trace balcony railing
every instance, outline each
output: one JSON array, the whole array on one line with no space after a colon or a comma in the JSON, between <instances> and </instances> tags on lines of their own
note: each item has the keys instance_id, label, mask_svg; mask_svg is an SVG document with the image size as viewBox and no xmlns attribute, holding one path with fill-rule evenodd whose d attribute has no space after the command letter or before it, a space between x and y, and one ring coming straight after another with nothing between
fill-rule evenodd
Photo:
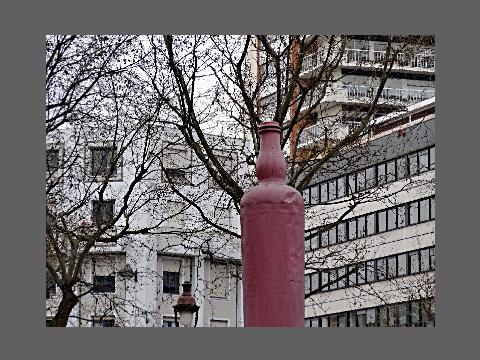
<instances>
[{"instance_id":1,"label":"balcony railing","mask_svg":"<svg viewBox=\"0 0 480 360\"><path fill-rule=\"evenodd\" d=\"M303 130L299 136L298 141L298 147L300 147L310 143L312 143L324 137L325 133L325 128L320 124L316 124L304 129Z\"/></svg>"},{"instance_id":2,"label":"balcony railing","mask_svg":"<svg viewBox=\"0 0 480 360\"><path fill-rule=\"evenodd\" d=\"M361 85L348 84L342 87L327 88L325 95L321 102L345 102L355 100L362 102L371 101L376 94L378 88L374 88ZM401 104L410 104L422 101L431 98L435 96L435 90L421 89L414 89L392 88L384 87L380 95L379 100L383 103L387 102ZM309 93L305 99L301 109L303 111L317 102L321 94L320 88L317 88Z\"/></svg>"},{"instance_id":3,"label":"balcony railing","mask_svg":"<svg viewBox=\"0 0 480 360\"><path fill-rule=\"evenodd\" d=\"M417 89L411 89L389 88L383 88L383 89L380 95L380 99L388 101L394 101L412 103L419 102L431 98L435 96L435 90ZM373 88L361 85L347 85L346 87L348 99L356 99L373 98L376 94L378 88Z\"/></svg>"},{"instance_id":4,"label":"balcony railing","mask_svg":"<svg viewBox=\"0 0 480 360\"><path fill-rule=\"evenodd\" d=\"M425 52L415 54L397 53L395 59L394 64L400 67L405 67L435 70L435 54L431 51L423 51ZM347 48L344 55L343 64L353 64L360 65L380 64L385 60L386 51L378 50L351 49ZM323 58L322 53L317 52L306 56L305 55L302 66L302 72L310 71L321 65L321 62Z\"/></svg>"},{"instance_id":5,"label":"balcony railing","mask_svg":"<svg viewBox=\"0 0 480 360\"><path fill-rule=\"evenodd\" d=\"M397 53L395 59L394 64L400 67L407 67L429 69L435 69L435 57L432 51L424 51L424 52L415 54ZM372 50L352 49L345 49L344 63L372 63L376 64L381 63L385 60L386 51L377 50L371 51Z\"/></svg>"}]
</instances>

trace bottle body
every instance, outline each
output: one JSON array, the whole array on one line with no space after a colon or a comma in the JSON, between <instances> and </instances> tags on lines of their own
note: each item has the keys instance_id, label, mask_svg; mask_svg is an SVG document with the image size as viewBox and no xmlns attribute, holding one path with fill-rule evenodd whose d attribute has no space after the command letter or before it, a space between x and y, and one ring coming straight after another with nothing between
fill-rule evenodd
<instances>
[{"instance_id":1,"label":"bottle body","mask_svg":"<svg viewBox=\"0 0 480 360\"><path fill-rule=\"evenodd\" d=\"M297 190L285 184L285 163L280 149L279 134L270 123L266 123L271 129L261 134L261 144L259 157L257 163L257 173L260 183L248 191L241 200L241 215L244 315L245 327L304 327L304 199ZM264 141L266 136L272 137Z\"/></svg>"}]
</instances>

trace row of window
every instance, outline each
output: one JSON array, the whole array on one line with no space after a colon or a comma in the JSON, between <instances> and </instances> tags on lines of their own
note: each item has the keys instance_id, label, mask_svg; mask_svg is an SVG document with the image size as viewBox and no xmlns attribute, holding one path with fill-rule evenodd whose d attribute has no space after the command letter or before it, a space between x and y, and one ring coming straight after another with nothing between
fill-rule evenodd
<instances>
[{"instance_id":1,"label":"row of window","mask_svg":"<svg viewBox=\"0 0 480 360\"><path fill-rule=\"evenodd\" d=\"M93 286L94 288L92 292L97 293L115 293L115 275L102 276L94 275L93 280ZM176 272L163 271L163 293L172 294L179 294L180 284L180 273Z\"/></svg>"},{"instance_id":2,"label":"row of window","mask_svg":"<svg viewBox=\"0 0 480 360\"><path fill-rule=\"evenodd\" d=\"M435 168L435 147L433 146L378 164L326 181L305 188L303 192L304 201L306 206L326 203L329 201L341 198L348 195L399 180L404 178L422 173Z\"/></svg>"},{"instance_id":3,"label":"row of window","mask_svg":"<svg viewBox=\"0 0 480 360\"><path fill-rule=\"evenodd\" d=\"M363 215L354 217L341 222L327 231L319 232L319 228L307 230L305 234L305 251L312 251L319 248L372 235L394 230L400 228L417 224L435 219L435 198L433 196L377 211Z\"/></svg>"},{"instance_id":4,"label":"row of window","mask_svg":"<svg viewBox=\"0 0 480 360\"><path fill-rule=\"evenodd\" d=\"M434 298L425 299L386 305L364 309L338 313L322 316L305 318L305 327L435 327L435 321Z\"/></svg>"},{"instance_id":5,"label":"row of window","mask_svg":"<svg viewBox=\"0 0 480 360\"><path fill-rule=\"evenodd\" d=\"M93 275L93 293L115 293L115 275L99 276L101 275ZM180 294L180 272L175 272L163 271L163 288L162 290L164 294ZM50 298L56 294L56 286L47 270L46 291L46 299ZM219 277L212 279L212 283L219 283ZM225 297L226 296L223 292L221 296ZM226 281L222 277L220 280ZM221 288L222 289L225 293L226 289Z\"/></svg>"},{"instance_id":6,"label":"row of window","mask_svg":"<svg viewBox=\"0 0 480 360\"><path fill-rule=\"evenodd\" d=\"M115 325L115 318L110 316L108 317L96 317L92 318L92 327L114 327ZM53 319L53 317L47 317L46 320L46 327L50 327Z\"/></svg>"},{"instance_id":7,"label":"row of window","mask_svg":"<svg viewBox=\"0 0 480 360\"><path fill-rule=\"evenodd\" d=\"M89 168L89 176L103 178L109 176L114 178L120 173L120 162L117 158L117 147L113 146L94 146L89 148L90 153ZM168 161L165 161L162 181L166 181L167 176L175 185L191 185L192 181L192 176L189 162L190 158L186 149L170 149L170 151L164 151L164 155L168 155ZM46 162L47 173L51 175L55 173L60 167L60 150L53 148L47 149ZM231 159L232 155L229 157L217 154L216 157L223 167L231 174L235 174L235 162ZM208 186L219 189L218 184L210 178Z\"/></svg>"},{"instance_id":8,"label":"row of window","mask_svg":"<svg viewBox=\"0 0 480 360\"><path fill-rule=\"evenodd\" d=\"M435 246L375 259L337 268L319 271L305 275L305 293L306 295L318 292L324 292L371 283L382 281L429 271L435 270Z\"/></svg>"}]
</instances>

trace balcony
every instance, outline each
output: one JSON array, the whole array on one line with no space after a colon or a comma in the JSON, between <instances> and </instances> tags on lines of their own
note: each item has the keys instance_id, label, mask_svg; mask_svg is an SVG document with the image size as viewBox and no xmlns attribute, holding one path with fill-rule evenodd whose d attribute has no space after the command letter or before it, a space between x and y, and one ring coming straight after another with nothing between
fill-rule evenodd
<instances>
[{"instance_id":1,"label":"balcony","mask_svg":"<svg viewBox=\"0 0 480 360\"><path fill-rule=\"evenodd\" d=\"M388 88L384 87L379 98L383 102L406 103L410 104L426 100L435 96L435 90L419 89ZM372 99L376 94L378 88L373 88L361 85L345 85L346 97L349 100L357 100L364 101L367 99Z\"/></svg>"},{"instance_id":2,"label":"balcony","mask_svg":"<svg viewBox=\"0 0 480 360\"><path fill-rule=\"evenodd\" d=\"M393 66L402 69L408 69L418 71L422 70L435 71L435 56L433 50L429 51L425 51L414 54L400 53L397 54ZM347 48L341 64L347 66L374 66L381 67L385 58L386 51L376 50L371 50L353 49ZM302 66L302 73L305 73L315 69L320 66L324 57L321 51L305 56Z\"/></svg>"},{"instance_id":3,"label":"balcony","mask_svg":"<svg viewBox=\"0 0 480 360\"><path fill-rule=\"evenodd\" d=\"M333 102L346 103L350 102L359 103L365 103L373 100L378 88L375 88L362 85L349 84L347 85L327 88L325 95L321 101L322 102ZM394 105L408 105L428 99L435 96L435 90L421 89L416 89L392 88L384 87L379 98L379 104L384 104L388 103ZM317 89L307 95L301 109L303 111L319 100L321 92Z\"/></svg>"},{"instance_id":4,"label":"balcony","mask_svg":"<svg viewBox=\"0 0 480 360\"><path fill-rule=\"evenodd\" d=\"M331 125L327 128L322 124L318 123L304 129L301 133L298 138L298 148L302 147L309 144L320 144L321 140L325 139L325 131L328 131L327 138L330 140L338 140L347 135L345 126L338 124L338 126Z\"/></svg>"}]
</instances>

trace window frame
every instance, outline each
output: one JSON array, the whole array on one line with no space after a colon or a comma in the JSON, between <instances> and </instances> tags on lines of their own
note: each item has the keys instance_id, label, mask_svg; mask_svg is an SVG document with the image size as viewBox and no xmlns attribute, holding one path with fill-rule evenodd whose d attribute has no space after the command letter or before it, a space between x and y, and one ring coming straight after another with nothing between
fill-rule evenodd
<instances>
[{"instance_id":1,"label":"window frame","mask_svg":"<svg viewBox=\"0 0 480 360\"><path fill-rule=\"evenodd\" d=\"M116 276L114 275L100 275L94 274L93 277L93 288L92 293L105 293L112 294L116 293L117 288L116 283ZM109 283L107 283L106 279L110 280L113 279L113 282ZM102 284L98 284L100 279L102 279Z\"/></svg>"},{"instance_id":2,"label":"window frame","mask_svg":"<svg viewBox=\"0 0 480 360\"><path fill-rule=\"evenodd\" d=\"M123 177L123 156L119 154L119 150L117 145L112 141L92 141L87 143L87 152L85 160L86 162L85 166L86 172L86 180L93 182L102 182L106 180L114 182L115 181L121 181ZM93 154L92 150L111 149L113 148L115 149L114 155L118 157L115 167L114 172L108 176L108 172L104 174L103 173L93 174Z\"/></svg>"}]
</instances>

